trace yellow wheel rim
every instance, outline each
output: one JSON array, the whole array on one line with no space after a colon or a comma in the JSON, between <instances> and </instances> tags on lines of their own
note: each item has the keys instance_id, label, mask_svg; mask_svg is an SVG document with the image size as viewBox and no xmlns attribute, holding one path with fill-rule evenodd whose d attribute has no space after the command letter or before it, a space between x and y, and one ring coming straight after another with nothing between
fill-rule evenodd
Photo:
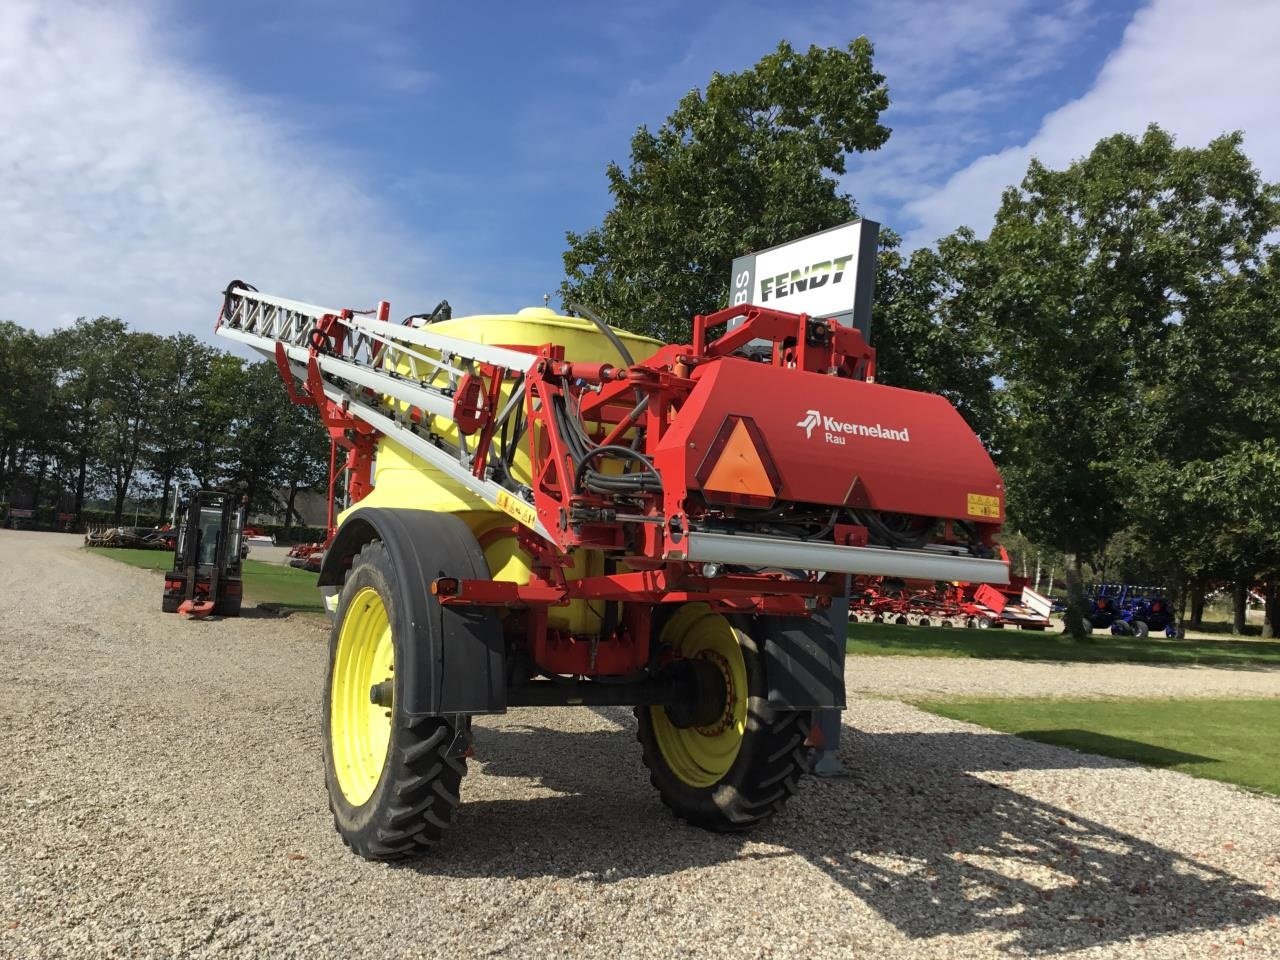
<instances>
[{"instance_id":1,"label":"yellow wheel rim","mask_svg":"<svg viewBox=\"0 0 1280 960\"><path fill-rule=\"evenodd\" d=\"M661 642L670 645L680 657L705 659L716 665L724 676L728 696L723 715L708 726L680 728L674 725L662 706L650 707L650 717L657 744L669 768L684 783L698 788L713 786L728 773L738 756L746 725L748 697L747 669L738 632L724 616L714 613L704 604L690 604L683 607L668 621L661 634Z\"/></svg>"},{"instance_id":2,"label":"yellow wheel rim","mask_svg":"<svg viewBox=\"0 0 1280 960\"><path fill-rule=\"evenodd\" d=\"M330 704L330 745L338 784L346 800L353 806L363 805L372 794L379 780L387 755L391 731L391 708L371 703L370 688L392 678L394 663L394 647L388 614L382 599L374 588L365 587L356 594L348 605L341 625L332 673Z\"/></svg>"}]
</instances>

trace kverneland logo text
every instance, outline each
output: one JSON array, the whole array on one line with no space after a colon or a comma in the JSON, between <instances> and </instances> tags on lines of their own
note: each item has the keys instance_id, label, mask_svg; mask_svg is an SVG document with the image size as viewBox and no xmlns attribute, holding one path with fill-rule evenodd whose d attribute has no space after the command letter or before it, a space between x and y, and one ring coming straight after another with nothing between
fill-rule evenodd
<instances>
[{"instance_id":1,"label":"kverneland logo text","mask_svg":"<svg viewBox=\"0 0 1280 960\"><path fill-rule=\"evenodd\" d=\"M910 442L908 428L904 426L900 429L888 428L878 424L869 424L841 421L811 408L797 425L804 429L808 438L812 438L816 428L821 428L823 433L822 438L825 442L840 445L845 444L847 436L856 436L871 437L902 442Z\"/></svg>"}]
</instances>

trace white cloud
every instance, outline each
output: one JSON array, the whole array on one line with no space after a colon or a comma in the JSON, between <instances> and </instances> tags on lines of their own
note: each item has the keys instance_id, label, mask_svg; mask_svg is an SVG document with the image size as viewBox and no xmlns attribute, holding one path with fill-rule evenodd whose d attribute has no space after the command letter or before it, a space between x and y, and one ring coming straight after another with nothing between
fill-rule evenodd
<instances>
[{"instance_id":1,"label":"white cloud","mask_svg":"<svg viewBox=\"0 0 1280 960\"><path fill-rule=\"evenodd\" d=\"M982 3L956 3L945 0L922 0L912 3L877 0L846 19L850 27L868 33L875 42L877 67L886 75L892 101L883 121L894 130L888 142L878 151L850 158L844 184L863 214L902 231L896 212L904 204L932 193L956 170L993 142L1009 142L1000 126L1009 110L1043 95L1043 79L1060 71L1108 13L1095 11L1088 0L1047 6L1034 0L992 0Z\"/></svg>"},{"instance_id":2,"label":"white cloud","mask_svg":"<svg viewBox=\"0 0 1280 960\"><path fill-rule=\"evenodd\" d=\"M1158 123L1175 134L1182 144L1201 146L1218 135L1239 129L1245 132L1245 149L1267 179L1280 179L1280 127L1275 122L1277 92L1280 88L1280 58L1275 51L1280 32L1280 5L1252 0L1157 0L1135 14L1115 52L1108 58L1089 92L1048 115L1028 143L980 158L956 173L942 187L906 204L906 212L920 224L905 237L908 247L928 244L964 223L983 233L989 230L1003 188L1020 181L1032 156L1059 168L1088 153L1097 140L1117 132L1140 133L1150 122Z\"/></svg>"},{"instance_id":3,"label":"white cloud","mask_svg":"<svg viewBox=\"0 0 1280 960\"><path fill-rule=\"evenodd\" d=\"M113 314L147 330L210 332L221 286L234 277L295 297L338 306L369 306L366 302L390 295L394 307L417 308L417 299L404 303L404 292L431 287L443 272L438 256L407 236L355 179L342 173L343 157L316 147L306 135L213 77L181 65L179 38L165 32L154 9L85 3L6 0L0 9L0 316L45 330L81 315Z\"/></svg>"}]
</instances>

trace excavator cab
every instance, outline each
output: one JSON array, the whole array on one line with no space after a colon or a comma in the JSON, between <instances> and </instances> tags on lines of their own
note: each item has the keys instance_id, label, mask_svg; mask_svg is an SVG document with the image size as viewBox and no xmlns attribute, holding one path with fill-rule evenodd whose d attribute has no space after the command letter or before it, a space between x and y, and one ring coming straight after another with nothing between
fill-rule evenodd
<instances>
[{"instance_id":1,"label":"excavator cab","mask_svg":"<svg viewBox=\"0 0 1280 960\"><path fill-rule=\"evenodd\" d=\"M198 490L175 507L174 525L177 531L173 567L166 575L162 604L163 612L177 612L193 618L239 615L243 596L242 569L245 508L244 497L226 491Z\"/></svg>"}]
</instances>

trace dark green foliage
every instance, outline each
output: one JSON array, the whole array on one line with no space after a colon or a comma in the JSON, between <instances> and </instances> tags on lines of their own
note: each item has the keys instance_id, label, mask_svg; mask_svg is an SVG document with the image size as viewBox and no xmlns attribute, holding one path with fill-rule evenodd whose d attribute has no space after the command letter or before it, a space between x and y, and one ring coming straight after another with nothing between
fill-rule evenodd
<instances>
[{"instance_id":1,"label":"dark green foliage","mask_svg":"<svg viewBox=\"0 0 1280 960\"><path fill-rule=\"evenodd\" d=\"M877 379L882 383L940 394L948 398L991 450L999 450L999 421L993 390L994 361L987 326L976 301L985 285L984 246L965 227L939 242L937 249L918 249L907 259L899 253L897 235L882 231L872 336L877 349Z\"/></svg>"},{"instance_id":2,"label":"dark green foliage","mask_svg":"<svg viewBox=\"0 0 1280 960\"><path fill-rule=\"evenodd\" d=\"M1187 535L1186 548L1169 550L1169 565L1186 572L1191 553L1211 555L1207 526L1240 528L1239 509L1254 517L1269 486L1258 482L1267 469L1266 435L1274 435L1275 371L1265 369L1276 348L1276 313L1257 308L1275 282L1267 279L1265 237L1278 226L1276 188L1261 182L1235 136L1221 137L1202 149L1176 147L1168 133L1151 126L1140 139L1120 134L1101 141L1089 156L1058 172L1033 161L1021 185L1006 191L985 251L987 281L978 301L992 326L1003 423L1001 459L1013 513L1022 532L1078 557L1096 555L1135 518L1151 549L1167 550L1170 538ZM1238 392L1230 380L1240 374L1254 386ZM1204 499L1214 487L1229 504ZM1221 458L1244 458L1233 467Z\"/></svg>"},{"instance_id":3,"label":"dark green foliage","mask_svg":"<svg viewBox=\"0 0 1280 960\"><path fill-rule=\"evenodd\" d=\"M35 526L54 526L57 513L72 513L81 524L122 523L126 499L144 503L143 516L169 515L174 488L181 485L217 486L245 482L254 509L274 513L291 504L299 491L320 488L327 478L330 445L313 409L292 405L272 363L249 364L184 334L167 337L131 331L118 319L99 317L42 336L13 324L0 324L0 500L36 507ZM105 514L85 509L85 504L100 494L113 506Z\"/></svg>"}]
</instances>

